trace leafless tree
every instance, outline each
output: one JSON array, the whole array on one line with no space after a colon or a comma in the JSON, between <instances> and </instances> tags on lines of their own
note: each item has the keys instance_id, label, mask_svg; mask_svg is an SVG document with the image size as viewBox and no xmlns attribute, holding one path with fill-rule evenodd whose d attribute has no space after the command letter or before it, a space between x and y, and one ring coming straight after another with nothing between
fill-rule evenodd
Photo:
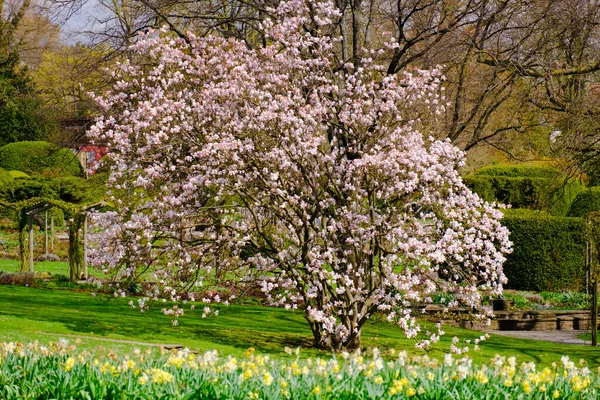
<instances>
[{"instance_id":1,"label":"leafless tree","mask_svg":"<svg viewBox=\"0 0 600 400\"><path fill-rule=\"evenodd\" d=\"M516 142L526 140L528 132L551 132L557 130L579 134L577 141L588 143L591 139L582 139L580 129L574 129L577 121L594 119L595 107L590 87L596 80L599 69L600 1L592 0L334 0L342 15L332 28L342 38L339 50L340 69L347 63L359 65L365 49L383 48L383 43L393 38L399 43L393 50L387 50L380 57L390 75L412 68L444 65L447 78L447 97L449 105L442 134L467 151L484 144L510 151ZM138 32L167 24L175 34L185 38L189 29L200 35L216 34L243 40L251 47L261 46L265 41L259 24L279 0L94 0L101 9L96 18L95 40L109 41L115 50L122 51L133 41ZM71 12L88 0L48 0L47 4L55 10L63 6ZM586 129L586 134L595 135L595 130Z\"/></svg>"}]
</instances>

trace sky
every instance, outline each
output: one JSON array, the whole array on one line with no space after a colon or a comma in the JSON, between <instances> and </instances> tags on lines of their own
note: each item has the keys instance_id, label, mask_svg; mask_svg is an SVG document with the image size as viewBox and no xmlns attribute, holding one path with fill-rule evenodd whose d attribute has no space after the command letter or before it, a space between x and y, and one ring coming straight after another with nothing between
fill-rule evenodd
<instances>
[{"instance_id":1,"label":"sky","mask_svg":"<svg viewBox=\"0 0 600 400\"><path fill-rule=\"evenodd\" d=\"M90 40L82 32L91 30L98 27L97 18L103 12L102 7L97 0L87 0L79 10L67 19L63 26L61 39L68 44L74 44L78 42L86 42Z\"/></svg>"}]
</instances>

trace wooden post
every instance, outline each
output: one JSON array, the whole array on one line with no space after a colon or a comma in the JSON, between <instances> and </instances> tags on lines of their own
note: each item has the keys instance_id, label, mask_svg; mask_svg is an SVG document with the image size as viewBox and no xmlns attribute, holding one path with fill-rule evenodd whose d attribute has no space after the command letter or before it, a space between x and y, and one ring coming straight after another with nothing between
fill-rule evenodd
<instances>
[{"instance_id":1,"label":"wooden post","mask_svg":"<svg viewBox=\"0 0 600 400\"><path fill-rule=\"evenodd\" d=\"M34 273L34 246L33 225L33 220L31 215L29 215L28 218L28 230L29 252L29 272Z\"/></svg>"},{"instance_id":2,"label":"wooden post","mask_svg":"<svg viewBox=\"0 0 600 400\"><path fill-rule=\"evenodd\" d=\"M592 296L591 319L591 328L592 342L592 346L597 346L598 318L598 294L597 277L594 275L592 278Z\"/></svg>"},{"instance_id":3,"label":"wooden post","mask_svg":"<svg viewBox=\"0 0 600 400\"><path fill-rule=\"evenodd\" d=\"M591 256L590 251L591 249L590 240L586 241L585 258L585 291L586 295L590 295L591 285Z\"/></svg>"},{"instance_id":4,"label":"wooden post","mask_svg":"<svg viewBox=\"0 0 600 400\"><path fill-rule=\"evenodd\" d=\"M44 235L45 239L44 248L44 253L47 255L49 251L48 240L48 210L46 210L45 213L45 221Z\"/></svg>"},{"instance_id":5,"label":"wooden post","mask_svg":"<svg viewBox=\"0 0 600 400\"><path fill-rule=\"evenodd\" d=\"M54 214L51 214L51 235L50 248L53 253L54 251L54 237L55 233L54 228Z\"/></svg>"},{"instance_id":6,"label":"wooden post","mask_svg":"<svg viewBox=\"0 0 600 400\"><path fill-rule=\"evenodd\" d=\"M88 275L87 254L87 213L84 214L83 233L83 269L84 279L88 279Z\"/></svg>"}]
</instances>

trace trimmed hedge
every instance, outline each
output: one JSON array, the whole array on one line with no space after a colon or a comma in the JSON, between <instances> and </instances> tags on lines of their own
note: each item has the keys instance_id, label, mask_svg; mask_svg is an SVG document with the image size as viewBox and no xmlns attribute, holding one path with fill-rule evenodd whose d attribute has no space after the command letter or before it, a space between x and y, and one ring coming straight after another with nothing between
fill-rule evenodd
<instances>
[{"instance_id":1,"label":"trimmed hedge","mask_svg":"<svg viewBox=\"0 0 600 400\"><path fill-rule=\"evenodd\" d=\"M5 199L8 195L12 189L13 179L10 173L4 169L0 168L0 199Z\"/></svg>"},{"instance_id":2,"label":"trimmed hedge","mask_svg":"<svg viewBox=\"0 0 600 400\"><path fill-rule=\"evenodd\" d=\"M585 191L578 193L570 208L568 216L573 217L583 217L590 212L595 211L600 211L600 187L596 186L597 187L588 187Z\"/></svg>"},{"instance_id":3,"label":"trimmed hedge","mask_svg":"<svg viewBox=\"0 0 600 400\"><path fill-rule=\"evenodd\" d=\"M506 210L502 223L510 230L510 237L514 245L513 253L508 255L504 268L504 272L508 279L506 288L519 290L550 291L577 290L581 289L584 283L585 271L585 248L586 244L585 231L585 221L581 218L559 217L552 216L544 212L523 209L519 210Z\"/></svg>"},{"instance_id":4,"label":"trimmed hedge","mask_svg":"<svg viewBox=\"0 0 600 400\"><path fill-rule=\"evenodd\" d=\"M99 201L104 195L106 191L106 186L98 181L96 180L87 180L82 178L70 176L71 177L66 177L56 178L52 180L53 189L57 191L59 199L66 202L79 204Z\"/></svg>"},{"instance_id":5,"label":"trimmed hedge","mask_svg":"<svg viewBox=\"0 0 600 400\"><path fill-rule=\"evenodd\" d=\"M7 172L13 179L19 179L23 178L26 179L31 177L27 174L21 171L13 170Z\"/></svg>"},{"instance_id":6,"label":"trimmed hedge","mask_svg":"<svg viewBox=\"0 0 600 400\"><path fill-rule=\"evenodd\" d=\"M74 153L68 149L63 148L59 148L50 143L41 141L27 141L11 143L0 148L0 167L9 170L15 170L24 172L28 174L42 174L48 176L82 176L83 172L82 168Z\"/></svg>"},{"instance_id":7,"label":"trimmed hedge","mask_svg":"<svg viewBox=\"0 0 600 400\"><path fill-rule=\"evenodd\" d=\"M510 165L491 165L478 170L473 174L480 176L495 176L514 177L518 178L523 177L538 178L555 179L560 177L563 175L560 170L553 167L547 166Z\"/></svg>"},{"instance_id":8,"label":"trimmed hedge","mask_svg":"<svg viewBox=\"0 0 600 400\"><path fill-rule=\"evenodd\" d=\"M553 167L541 166L493 166L480 169L473 174L464 178L465 184L473 191L485 200L490 202L494 201L509 205L513 208L524 208L548 211L551 215L564 216L568 213L572 202L578 193L584 190L584 186L578 180L570 180L565 183L565 177L561 171Z\"/></svg>"},{"instance_id":9,"label":"trimmed hedge","mask_svg":"<svg viewBox=\"0 0 600 400\"><path fill-rule=\"evenodd\" d=\"M57 191L53 189L52 185L48 180L40 178L34 178L30 179L17 179L13 181L12 190L7 200L12 203L18 202L32 198L42 198L57 199L58 197Z\"/></svg>"},{"instance_id":10,"label":"trimmed hedge","mask_svg":"<svg viewBox=\"0 0 600 400\"><path fill-rule=\"evenodd\" d=\"M23 178L15 179L11 178L9 174L0 169L0 199L11 203L15 203L37 197L41 198L61 200L69 203L80 204L98 201L104 196L106 190L101 181L88 181L82 178L75 177L47 178L35 177L37 178Z\"/></svg>"}]
</instances>

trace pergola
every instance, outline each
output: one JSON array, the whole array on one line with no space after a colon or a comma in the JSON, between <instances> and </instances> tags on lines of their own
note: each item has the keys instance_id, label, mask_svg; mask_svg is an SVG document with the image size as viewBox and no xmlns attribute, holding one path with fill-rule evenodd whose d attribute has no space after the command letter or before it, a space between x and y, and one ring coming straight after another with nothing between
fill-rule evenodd
<instances>
[{"instance_id":1,"label":"pergola","mask_svg":"<svg viewBox=\"0 0 600 400\"><path fill-rule=\"evenodd\" d=\"M89 278L87 260L88 214L91 210L106 206L104 202L83 206L68 203L58 200L37 198L18 204L1 204L17 210L20 215L20 245L21 271L25 270L27 264L30 272L35 272L34 261L34 245L33 220L35 216L45 213L44 223L45 227L45 253L48 254L49 244L53 249L54 231L54 218L50 216L51 233L49 238L48 231L48 210L56 207L71 214L69 225L69 251L70 281ZM26 239L28 243L27 252L24 245Z\"/></svg>"},{"instance_id":2,"label":"pergola","mask_svg":"<svg viewBox=\"0 0 600 400\"><path fill-rule=\"evenodd\" d=\"M29 268L29 272L34 272L34 246L33 223L33 219L34 215L38 215L45 211L45 231L44 229L45 237L45 254L48 254L48 210L54 207L54 204L42 201L24 208L24 212L28 219L27 221L28 229L28 241L29 255L28 260ZM54 218L51 214L51 244L53 248L54 232Z\"/></svg>"}]
</instances>

